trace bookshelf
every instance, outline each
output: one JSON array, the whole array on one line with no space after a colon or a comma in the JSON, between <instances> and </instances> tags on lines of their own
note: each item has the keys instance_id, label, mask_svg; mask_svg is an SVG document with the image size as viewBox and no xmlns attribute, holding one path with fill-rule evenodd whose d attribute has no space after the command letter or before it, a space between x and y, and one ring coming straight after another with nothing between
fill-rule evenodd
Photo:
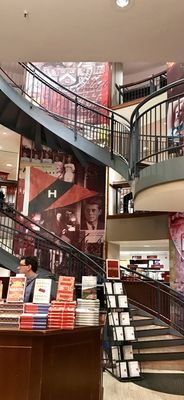
<instances>
[{"instance_id":1,"label":"bookshelf","mask_svg":"<svg viewBox=\"0 0 184 400\"><path fill-rule=\"evenodd\" d=\"M156 280L164 280L163 275L163 273L169 272L169 271L164 269L164 265L160 263L160 259L156 258L140 258L142 259L136 258L135 259L131 259L129 260L129 264L127 267L133 270L141 273L145 275L146 277L155 279Z\"/></svg>"},{"instance_id":2,"label":"bookshelf","mask_svg":"<svg viewBox=\"0 0 184 400\"><path fill-rule=\"evenodd\" d=\"M133 344L136 340L135 328L131 324L131 318L128 301L124 286L122 281L118 280L114 281L108 281L105 283L106 291L106 296L108 315L107 321L109 341L109 352L110 366L106 369L118 379L122 381L136 379L140 379L141 375L140 369L138 361L134 360L133 349Z\"/></svg>"}]
</instances>

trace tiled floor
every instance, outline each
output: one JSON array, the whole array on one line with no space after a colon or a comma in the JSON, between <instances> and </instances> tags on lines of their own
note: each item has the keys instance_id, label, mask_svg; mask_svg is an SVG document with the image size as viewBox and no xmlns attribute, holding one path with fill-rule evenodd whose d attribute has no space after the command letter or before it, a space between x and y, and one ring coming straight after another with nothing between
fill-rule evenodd
<instances>
[{"instance_id":1,"label":"tiled floor","mask_svg":"<svg viewBox=\"0 0 184 400\"><path fill-rule=\"evenodd\" d=\"M136 383L129 382L125 382L121 383L106 372L105 371L103 380L104 392L104 399L102 400L184 400L184 394L179 396L177 395L170 395L166 393L163 393L146 389L135 384Z\"/></svg>"}]
</instances>

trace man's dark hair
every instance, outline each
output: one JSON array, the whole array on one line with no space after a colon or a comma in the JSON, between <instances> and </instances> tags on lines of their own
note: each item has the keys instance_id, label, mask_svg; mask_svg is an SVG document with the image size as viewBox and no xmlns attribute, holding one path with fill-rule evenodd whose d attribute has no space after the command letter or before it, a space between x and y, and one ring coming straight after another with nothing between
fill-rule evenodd
<instances>
[{"instance_id":1,"label":"man's dark hair","mask_svg":"<svg viewBox=\"0 0 184 400\"><path fill-rule=\"evenodd\" d=\"M33 256L24 256L26 257L21 257L21 260L25 260L26 267L27 265L31 265L32 269L32 271L36 273L36 272L38 268L38 262L37 257Z\"/></svg>"},{"instance_id":2,"label":"man's dark hair","mask_svg":"<svg viewBox=\"0 0 184 400\"><path fill-rule=\"evenodd\" d=\"M99 198L90 198L90 199L85 201L84 204L85 208L87 205L98 205L99 209L102 209L102 200Z\"/></svg>"}]
</instances>

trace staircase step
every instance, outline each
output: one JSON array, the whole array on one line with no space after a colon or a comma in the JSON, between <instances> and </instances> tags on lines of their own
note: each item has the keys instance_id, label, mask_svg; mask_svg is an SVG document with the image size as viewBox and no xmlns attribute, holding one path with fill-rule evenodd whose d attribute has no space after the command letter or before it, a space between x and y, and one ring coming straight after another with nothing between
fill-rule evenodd
<instances>
[{"instance_id":1,"label":"staircase step","mask_svg":"<svg viewBox=\"0 0 184 400\"><path fill-rule=\"evenodd\" d=\"M159 335L155 335L157 336L153 335L151 337L151 335L147 337L147 338L143 336L144 337L139 336L139 337L136 335L138 338L138 342L141 342L141 344L143 340L144 342L151 341L162 341L176 339L180 339L180 338L179 334L178 336L176 335L166 334L163 332ZM141 330L140 333L141 335Z\"/></svg>"},{"instance_id":2,"label":"staircase step","mask_svg":"<svg viewBox=\"0 0 184 400\"><path fill-rule=\"evenodd\" d=\"M150 354L168 353L184 353L184 343L183 345L179 345L175 346L173 342L171 347L165 344L165 347L156 347L158 346L152 347L151 346L148 348L134 348L134 354L147 354L152 353Z\"/></svg>"},{"instance_id":3,"label":"staircase step","mask_svg":"<svg viewBox=\"0 0 184 400\"><path fill-rule=\"evenodd\" d=\"M136 336L137 338L144 337L144 338L147 337L159 336L163 334L163 335L171 333L170 332L170 328L168 328L162 327L162 328L143 330L144 329L140 330L136 330Z\"/></svg>"},{"instance_id":4,"label":"staircase step","mask_svg":"<svg viewBox=\"0 0 184 400\"><path fill-rule=\"evenodd\" d=\"M183 360L184 363L184 352L179 353L177 352L168 352L166 353L156 353L138 354L134 354L134 359L138 361L158 361L175 360Z\"/></svg>"},{"instance_id":5,"label":"staircase step","mask_svg":"<svg viewBox=\"0 0 184 400\"><path fill-rule=\"evenodd\" d=\"M135 321L134 317L131 322L131 325L136 327L140 326L144 326L149 325L154 323L154 318L148 318L140 319L136 319Z\"/></svg>"},{"instance_id":6,"label":"staircase step","mask_svg":"<svg viewBox=\"0 0 184 400\"><path fill-rule=\"evenodd\" d=\"M135 315L135 317L134 315L132 319L135 320L148 320L152 318L152 319L155 317L147 316L139 315Z\"/></svg>"},{"instance_id":7,"label":"staircase step","mask_svg":"<svg viewBox=\"0 0 184 400\"><path fill-rule=\"evenodd\" d=\"M162 348L166 346L168 347L173 346L178 347L176 346L184 345L184 338L180 338L182 339L176 337L171 339L169 334L169 339L160 339L159 341L159 336L157 340L146 340L142 341L140 340L134 343L133 346L134 349L140 349L153 348L157 348L157 351L159 347Z\"/></svg>"},{"instance_id":8,"label":"staircase step","mask_svg":"<svg viewBox=\"0 0 184 400\"><path fill-rule=\"evenodd\" d=\"M137 316L135 315L139 314L137 309L134 309L130 308L130 315L133 316Z\"/></svg>"},{"instance_id":9,"label":"staircase step","mask_svg":"<svg viewBox=\"0 0 184 400\"><path fill-rule=\"evenodd\" d=\"M150 318L154 317L153 316L153 315L142 309L140 309L134 306L131 306L129 302L130 315L135 316L142 316Z\"/></svg>"},{"instance_id":10,"label":"staircase step","mask_svg":"<svg viewBox=\"0 0 184 400\"><path fill-rule=\"evenodd\" d=\"M141 361L140 364L142 373L143 372L150 371L155 372L159 370L160 371L172 371L170 370L177 371L184 371L184 359L182 360L180 360L176 359L178 360L174 360L148 361Z\"/></svg>"},{"instance_id":11,"label":"staircase step","mask_svg":"<svg viewBox=\"0 0 184 400\"><path fill-rule=\"evenodd\" d=\"M147 331L148 329L148 331L153 330L157 331L158 330L167 328L168 329L169 327L165 325L164 326L162 325L153 324L149 324L144 326L139 326L135 327L136 332L139 331L143 330Z\"/></svg>"}]
</instances>

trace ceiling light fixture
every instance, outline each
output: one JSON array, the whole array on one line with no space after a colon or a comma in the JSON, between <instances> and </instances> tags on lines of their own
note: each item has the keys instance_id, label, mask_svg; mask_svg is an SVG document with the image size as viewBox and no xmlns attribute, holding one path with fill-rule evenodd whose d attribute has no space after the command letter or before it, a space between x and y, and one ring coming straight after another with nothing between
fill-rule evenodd
<instances>
[{"instance_id":1,"label":"ceiling light fixture","mask_svg":"<svg viewBox=\"0 0 184 400\"><path fill-rule=\"evenodd\" d=\"M122 8L125 7L129 5L129 0L116 0L117 7L118 6Z\"/></svg>"},{"instance_id":2,"label":"ceiling light fixture","mask_svg":"<svg viewBox=\"0 0 184 400\"><path fill-rule=\"evenodd\" d=\"M6 164L7 167L12 167L12 164Z\"/></svg>"}]
</instances>

